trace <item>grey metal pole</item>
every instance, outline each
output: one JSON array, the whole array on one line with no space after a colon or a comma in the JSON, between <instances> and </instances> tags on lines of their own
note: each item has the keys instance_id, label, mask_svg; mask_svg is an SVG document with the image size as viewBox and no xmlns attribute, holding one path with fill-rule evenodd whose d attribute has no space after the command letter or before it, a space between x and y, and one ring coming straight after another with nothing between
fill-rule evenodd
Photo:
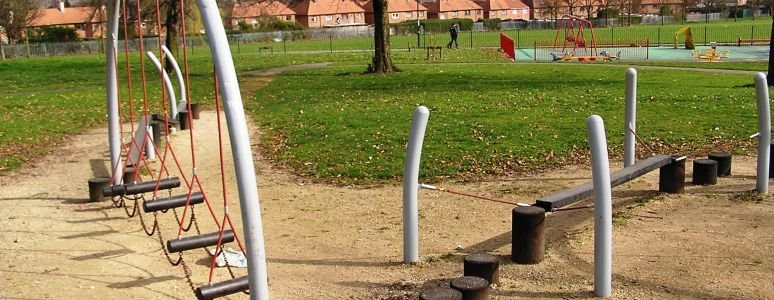
<instances>
[{"instance_id":1,"label":"grey metal pole","mask_svg":"<svg viewBox=\"0 0 774 300\"><path fill-rule=\"evenodd\" d=\"M636 143L635 139L636 125L636 107L637 85L637 71L633 68L628 68L626 72L625 108L625 118L624 131L625 135L624 144L624 168L634 164L636 159Z\"/></svg>"},{"instance_id":2,"label":"grey metal pole","mask_svg":"<svg viewBox=\"0 0 774 300\"><path fill-rule=\"evenodd\" d=\"M150 125L150 123L147 123L146 129L146 133L144 141L145 141L145 151L147 160L155 160L155 156L156 156L154 145L155 145L155 141L153 138L154 134L153 129Z\"/></svg>"},{"instance_id":3,"label":"grey metal pole","mask_svg":"<svg viewBox=\"0 0 774 300\"><path fill-rule=\"evenodd\" d=\"M217 5L215 0L197 0L205 27L217 75L221 90L234 163L240 202L242 219L246 245L249 287L251 299L269 300L269 296L266 255L264 241L261 212L253 158L244 110L238 82L232 57Z\"/></svg>"},{"instance_id":4,"label":"grey metal pole","mask_svg":"<svg viewBox=\"0 0 774 300\"><path fill-rule=\"evenodd\" d=\"M121 160L121 139L118 94L117 69L116 65L117 57L118 30L120 0L116 0L108 3L108 10L111 20L108 24L108 29L110 40L108 44L108 52L106 55L106 101L108 120L108 132L110 159L111 163L110 167L114 185L121 184L123 175L123 166Z\"/></svg>"},{"instance_id":5,"label":"grey metal pole","mask_svg":"<svg viewBox=\"0 0 774 300\"><path fill-rule=\"evenodd\" d=\"M758 114L758 125L759 129L757 169L756 191L764 194L768 193L769 169L771 134L771 126L770 105L768 84L765 74L758 72L754 78L756 91Z\"/></svg>"},{"instance_id":6,"label":"grey metal pole","mask_svg":"<svg viewBox=\"0 0 774 300\"><path fill-rule=\"evenodd\" d=\"M592 115L587 119L588 135L591 153L592 163L593 185L595 197L594 250L594 294L599 297L607 297L611 296L612 282L612 198L610 180L609 162L606 137L603 120L597 115Z\"/></svg>"},{"instance_id":7,"label":"grey metal pole","mask_svg":"<svg viewBox=\"0 0 774 300\"><path fill-rule=\"evenodd\" d=\"M404 253L404 263L416 263L419 259L419 248L418 209L419 169L420 165L421 153L426 127L429 117L429 111L425 106L420 106L415 109L413 117L407 149L403 178L403 207Z\"/></svg>"},{"instance_id":8,"label":"grey metal pole","mask_svg":"<svg viewBox=\"0 0 774 300\"><path fill-rule=\"evenodd\" d=\"M156 68L158 72L162 75L163 82L168 92L167 100L170 107L169 110L169 117L172 119L178 119L178 110L175 92L174 93L174 88L169 77L166 72L162 68L161 63L151 51L147 51L146 55Z\"/></svg>"},{"instance_id":9,"label":"grey metal pole","mask_svg":"<svg viewBox=\"0 0 774 300\"><path fill-rule=\"evenodd\" d=\"M184 79L180 68L174 56L168 48L164 45L162 45L162 50L172 65L175 71L178 82L180 99L178 102L180 104L187 103L187 97Z\"/></svg>"}]
</instances>

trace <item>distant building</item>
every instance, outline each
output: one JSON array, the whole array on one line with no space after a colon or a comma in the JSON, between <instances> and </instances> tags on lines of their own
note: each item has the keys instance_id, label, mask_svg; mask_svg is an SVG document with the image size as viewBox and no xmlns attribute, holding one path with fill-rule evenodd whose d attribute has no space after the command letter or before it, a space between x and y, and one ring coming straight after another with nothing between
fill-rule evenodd
<instances>
[{"instance_id":1,"label":"distant building","mask_svg":"<svg viewBox=\"0 0 774 300\"><path fill-rule=\"evenodd\" d=\"M231 23L232 27L237 27L240 21L255 27L261 18L275 18L282 21L295 22L296 20L296 12L294 11L284 3L277 1L255 1L257 2L237 3L233 6L231 16Z\"/></svg>"},{"instance_id":2,"label":"distant building","mask_svg":"<svg viewBox=\"0 0 774 300\"><path fill-rule=\"evenodd\" d=\"M33 29L37 28L54 27L56 26L74 28L76 33L79 38L90 39L101 38L105 30L106 12L104 9L97 7L65 7L64 2L60 1L58 7L40 10L38 17L30 23L29 28Z\"/></svg>"},{"instance_id":3,"label":"distant building","mask_svg":"<svg viewBox=\"0 0 774 300\"><path fill-rule=\"evenodd\" d=\"M387 11L389 23L398 23L410 20L415 20L419 19L422 20L427 19L427 8L418 1L416 0L388 0L388 11ZM369 0L365 2L362 2L361 6L365 9L366 24L374 24L373 0Z\"/></svg>"},{"instance_id":4,"label":"distant building","mask_svg":"<svg viewBox=\"0 0 774 300\"><path fill-rule=\"evenodd\" d=\"M301 24L309 28L332 27L362 25L366 25L365 14L365 9L358 5L353 0L306 0L292 8L296 13L296 21Z\"/></svg>"},{"instance_id":5,"label":"distant building","mask_svg":"<svg viewBox=\"0 0 774 300\"><path fill-rule=\"evenodd\" d=\"M484 18L489 19L514 20L530 20L530 7L521 1L519 0L475 0L484 10Z\"/></svg>"},{"instance_id":6,"label":"distant building","mask_svg":"<svg viewBox=\"0 0 774 300\"><path fill-rule=\"evenodd\" d=\"M430 19L472 19L474 22L484 18L483 8L471 0L436 0L434 1L424 3L428 10L428 15Z\"/></svg>"}]
</instances>

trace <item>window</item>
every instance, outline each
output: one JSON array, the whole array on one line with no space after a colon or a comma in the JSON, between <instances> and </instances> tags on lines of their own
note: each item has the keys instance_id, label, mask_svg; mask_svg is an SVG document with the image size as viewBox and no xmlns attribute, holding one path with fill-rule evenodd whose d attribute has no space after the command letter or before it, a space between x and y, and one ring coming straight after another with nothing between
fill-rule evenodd
<instances>
[{"instance_id":1,"label":"window","mask_svg":"<svg viewBox=\"0 0 774 300\"><path fill-rule=\"evenodd\" d=\"M471 15L471 11L469 10L465 10L464 14L466 15L464 16L470 16Z\"/></svg>"},{"instance_id":2,"label":"window","mask_svg":"<svg viewBox=\"0 0 774 300\"><path fill-rule=\"evenodd\" d=\"M397 13L391 13L391 19L397 19L399 18L399 14Z\"/></svg>"},{"instance_id":3,"label":"window","mask_svg":"<svg viewBox=\"0 0 774 300\"><path fill-rule=\"evenodd\" d=\"M456 11L452 12L452 16L455 17L459 16L458 15L458 13L459 12Z\"/></svg>"},{"instance_id":4,"label":"window","mask_svg":"<svg viewBox=\"0 0 774 300\"><path fill-rule=\"evenodd\" d=\"M285 20L287 21L291 21L292 20L292 16L285 16Z\"/></svg>"},{"instance_id":5,"label":"window","mask_svg":"<svg viewBox=\"0 0 774 300\"><path fill-rule=\"evenodd\" d=\"M348 16L350 15L347 14L341 14L340 18L343 20L348 20Z\"/></svg>"},{"instance_id":6,"label":"window","mask_svg":"<svg viewBox=\"0 0 774 300\"><path fill-rule=\"evenodd\" d=\"M413 12L407 12L403 15L405 15L405 17L409 18L413 17Z\"/></svg>"},{"instance_id":7,"label":"window","mask_svg":"<svg viewBox=\"0 0 774 300\"><path fill-rule=\"evenodd\" d=\"M513 15L517 15L519 14L519 10L517 9L513 9L512 12Z\"/></svg>"},{"instance_id":8,"label":"window","mask_svg":"<svg viewBox=\"0 0 774 300\"><path fill-rule=\"evenodd\" d=\"M425 13L424 11L420 11L419 14L420 17L422 17L426 14Z\"/></svg>"},{"instance_id":9,"label":"window","mask_svg":"<svg viewBox=\"0 0 774 300\"><path fill-rule=\"evenodd\" d=\"M502 15L506 15L507 13L507 11L506 10L503 10L499 11L499 14Z\"/></svg>"},{"instance_id":10,"label":"window","mask_svg":"<svg viewBox=\"0 0 774 300\"><path fill-rule=\"evenodd\" d=\"M316 16L312 16L311 18L311 22L317 22L317 17Z\"/></svg>"},{"instance_id":11,"label":"window","mask_svg":"<svg viewBox=\"0 0 774 300\"><path fill-rule=\"evenodd\" d=\"M331 15L326 15L325 18L326 21L331 21L333 20L333 16Z\"/></svg>"},{"instance_id":12,"label":"window","mask_svg":"<svg viewBox=\"0 0 774 300\"><path fill-rule=\"evenodd\" d=\"M76 24L75 27L78 31L79 30L83 29L83 24Z\"/></svg>"},{"instance_id":13,"label":"window","mask_svg":"<svg viewBox=\"0 0 774 300\"><path fill-rule=\"evenodd\" d=\"M361 18L361 14L355 14L355 18L356 20L360 20Z\"/></svg>"}]
</instances>

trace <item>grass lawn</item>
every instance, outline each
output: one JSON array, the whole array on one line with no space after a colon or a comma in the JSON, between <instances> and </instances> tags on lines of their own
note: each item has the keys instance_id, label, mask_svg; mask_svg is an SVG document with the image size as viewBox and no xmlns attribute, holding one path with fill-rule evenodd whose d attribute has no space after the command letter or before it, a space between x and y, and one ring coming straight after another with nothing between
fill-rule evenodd
<instances>
[{"instance_id":1,"label":"grass lawn","mask_svg":"<svg viewBox=\"0 0 774 300\"><path fill-rule=\"evenodd\" d=\"M276 149L271 155L307 176L346 183L391 181L401 176L406 142L413 110L418 105L426 105L431 112L424 148L421 177L474 177L526 171L566 162L587 149L585 119L592 114L600 114L605 120L612 151L621 150L624 108L624 69L564 64L510 64L490 65L462 64L458 65L406 65L403 72L388 76L363 76L359 67L344 66L282 74L267 87L259 91L249 106L255 119L264 128L264 149ZM669 70L640 70L638 130L640 136L652 143L672 148L699 149L709 145L714 138L741 139L757 131L754 92L751 75L714 74Z\"/></svg>"},{"instance_id":2,"label":"grass lawn","mask_svg":"<svg viewBox=\"0 0 774 300\"><path fill-rule=\"evenodd\" d=\"M427 105L431 111L422 170L424 176L436 177L457 176L467 177L529 170L565 162L586 150L584 118L591 114L602 114L608 125L611 147L620 149L621 135L616 130L623 126L623 68L607 68L570 64L524 64L500 63L497 51L445 51L443 59L428 61L422 51L395 51L394 58L404 72L386 76L361 75L370 57L370 52L301 54L276 54L234 53L238 71L315 62L335 62L331 68L284 73L256 95L255 99L244 99L253 116L264 128L266 149L279 149L270 155L311 177L349 183L390 181L400 176L408 130L413 110L417 105ZM4 112L0 120L0 170L13 170L26 161L50 152L69 135L105 124L104 58L99 56L72 56L49 58L0 61L0 109ZM751 76L666 70L641 70L639 130L644 139L658 138L674 146L688 141L701 147L717 136L725 138L742 137L755 131L753 88L741 87L751 82ZM211 62L207 52L198 50L189 57L192 100L212 109ZM161 110L158 74L147 64L145 69L150 112ZM139 66L134 59L132 65L134 110L139 113L143 108ZM683 64L679 66L719 67L765 71L765 63ZM120 75L126 74L124 58L120 57ZM127 91L122 89L121 99L129 99ZM120 85L124 87L129 83L123 78Z\"/></svg>"}]
</instances>

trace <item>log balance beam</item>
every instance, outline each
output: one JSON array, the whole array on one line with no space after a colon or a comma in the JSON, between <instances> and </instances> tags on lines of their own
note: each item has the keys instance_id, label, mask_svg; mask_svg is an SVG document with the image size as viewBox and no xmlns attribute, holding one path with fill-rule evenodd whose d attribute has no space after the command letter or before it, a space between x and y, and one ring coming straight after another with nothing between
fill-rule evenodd
<instances>
[{"instance_id":1,"label":"log balance beam","mask_svg":"<svg viewBox=\"0 0 774 300\"><path fill-rule=\"evenodd\" d=\"M538 199L534 205L543 208L546 212L550 212L560 208L580 201L593 196L593 184L591 181L582 185L567 189L561 191ZM656 155L647 159L641 160L630 166L610 174L611 187L617 186L657 169L670 164L673 158L668 155Z\"/></svg>"}]
</instances>

